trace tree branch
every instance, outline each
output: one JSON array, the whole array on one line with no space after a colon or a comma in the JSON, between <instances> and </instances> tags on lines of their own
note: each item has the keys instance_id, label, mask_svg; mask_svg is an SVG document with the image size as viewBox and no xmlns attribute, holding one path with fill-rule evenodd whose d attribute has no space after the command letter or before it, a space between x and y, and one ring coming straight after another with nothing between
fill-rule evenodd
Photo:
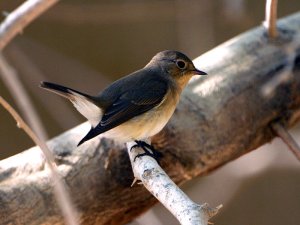
<instances>
[{"instance_id":1,"label":"tree branch","mask_svg":"<svg viewBox=\"0 0 300 225\"><path fill-rule=\"evenodd\" d=\"M270 38L276 38L277 34L278 36L277 26L276 28L277 12L277 0L266 0L265 15L265 19L264 24L268 31L268 34Z\"/></svg>"},{"instance_id":2,"label":"tree branch","mask_svg":"<svg viewBox=\"0 0 300 225\"><path fill-rule=\"evenodd\" d=\"M7 86L10 93L25 118L36 134L43 140L47 140L48 136L36 111L31 100L17 74L16 70L9 64L1 52L0 53L0 77L5 85Z\"/></svg>"},{"instance_id":3,"label":"tree branch","mask_svg":"<svg viewBox=\"0 0 300 225\"><path fill-rule=\"evenodd\" d=\"M278 121L288 128L295 124L300 119L300 13L281 20L278 24L279 37L272 41L267 38L264 27L259 27L239 36L201 56L194 61L196 65L210 74L205 79L193 79L184 93L173 117L161 133L152 138L151 143L164 154L160 165L176 184L181 184L193 178L207 173L271 140L275 135L271 127L273 121ZM49 143L55 153L59 172L63 175L72 197L81 213L81 224L116 224L126 223L152 206L157 201L141 186L129 187L134 179L127 152L124 146L102 137L96 138L76 149L76 145L89 128L88 124L83 124L53 139ZM0 209L0 217L4 223L12 221L16 223L61 223L62 219L49 190L50 183L47 174L40 165L40 160L34 160L38 149L36 147L0 162L0 198L2 202ZM36 206L29 213L25 210L19 210L20 205L32 205L33 200ZM271 83L272 89L265 95L263 89Z\"/></svg>"},{"instance_id":4,"label":"tree branch","mask_svg":"<svg viewBox=\"0 0 300 225\"><path fill-rule=\"evenodd\" d=\"M273 126L272 127L277 134L284 142L299 161L300 161L300 148L296 141L293 138L289 133L281 124L275 123L271 125Z\"/></svg>"},{"instance_id":5,"label":"tree branch","mask_svg":"<svg viewBox=\"0 0 300 225\"><path fill-rule=\"evenodd\" d=\"M20 6L6 17L6 19L0 25L0 51L4 49L4 48L17 34L22 33L23 29L29 24L37 17L39 16L49 8L55 4L58 0L27 0Z\"/></svg>"},{"instance_id":6,"label":"tree branch","mask_svg":"<svg viewBox=\"0 0 300 225\"><path fill-rule=\"evenodd\" d=\"M11 115L17 123L18 127L23 129L26 134L39 146L44 154L45 158L44 159L46 163L50 170L51 181L54 183L54 193L59 206L62 211L65 220L68 225L78 225L77 221L78 217L77 213L71 202L70 197L67 192L62 181L61 182L60 176L57 171L56 166L53 155L49 148L47 147L46 143L40 140L37 136L23 120L13 108L0 96L0 103Z\"/></svg>"},{"instance_id":7,"label":"tree branch","mask_svg":"<svg viewBox=\"0 0 300 225\"><path fill-rule=\"evenodd\" d=\"M133 147L137 144L134 142L127 143L127 148L135 179L140 180L147 190L155 197L179 220L180 224L185 225L207 225L209 219L216 214L221 206L213 209L209 207L206 203L202 205L197 204L190 199L169 177L162 168L158 165L157 161L153 158L148 156L135 157L144 152L141 148L137 147Z\"/></svg>"}]
</instances>

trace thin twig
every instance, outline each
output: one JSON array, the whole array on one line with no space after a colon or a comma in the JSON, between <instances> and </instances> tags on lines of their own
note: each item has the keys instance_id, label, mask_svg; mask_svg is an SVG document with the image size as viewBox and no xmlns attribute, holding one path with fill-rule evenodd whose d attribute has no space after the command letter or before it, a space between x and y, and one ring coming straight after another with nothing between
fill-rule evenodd
<instances>
[{"instance_id":1,"label":"thin twig","mask_svg":"<svg viewBox=\"0 0 300 225\"><path fill-rule=\"evenodd\" d=\"M52 153L47 146L45 142L41 141L37 136L12 107L0 96L0 103L12 116L16 120L18 127L23 129L28 136L34 141L36 145L38 145L44 154L46 159L46 162L50 169L54 185L54 192L57 202L61 209L64 216L65 222L69 225L78 225L78 216L77 212L71 203L71 199L63 184L59 174L56 168L56 165L54 161L54 157Z\"/></svg>"},{"instance_id":2,"label":"thin twig","mask_svg":"<svg viewBox=\"0 0 300 225\"><path fill-rule=\"evenodd\" d=\"M17 34L22 32L25 27L29 24L37 17L40 15L49 8L55 4L58 0L27 0L20 6L7 16L5 20L0 24L0 52L10 41L10 40L14 38Z\"/></svg>"},{"instance_id":3,"label":"thin twig","mask_svg":"<svg viewBox=\"0 0 300 225\"><path fill-rule=\"evenodd\" d=\"M297 143L289 133L281 124L277 123L273 123L272 126L273 129L277 134L283 141L288 147L291 151L296 157L300 162L300 147Z\"/></svg>"},{"instance_id":4,"label":"thin twig","mask_svg":"<svg viewBox=\"0 0 300 225\"><path fill-rule=\"evenodd\" d=\"M0 53L0 76L7 87L22 113L26 120L32 128L36 134L38 134L43 141L47 140L47 135L45 130L41 124L43 124L42 123L23 85L20 80L16 71L7 61L1 52Z\"/></svg>"},{"instance_id":5,"label":"thin twig","mask_svg":"<svg viewBox=\"0 0 300 225\"><path fill-rule=\"evenodd\" d=\"M219 210L222 206L214 208L209 207L207 203L201 205L197 204L190 199L170 178L160 166L154 158L148 156L136 157L138 154L143 153L142 149L138 147L133 147L137 144L134 142L128 142L127 147L135 179L141 180L146 189L162 203L178 220L182 225L192 225L196 224L203 225L207 225L210 218L217 214Z\"/></svg>"},{"instance_id":6,"label":"thin twig","mask_svg":"<svg viewBox=\"0 0 300 225\"><path fill-rule=\"evenodd\" d=\"M46 102L44 99L44 95L40 94L42 90L36 85L36 81L40 81L49 79L39 67L36 63L33 58L29 57L27 53L25 53L19 45L13 42L6 51L6 59L9 59L18 70L23 72L22 74L17 71L17 75L22 75L22 81L23 85L27 85L33 87L28 91L32 93L39 102L37 104L41 103L43 108L48 112L50 116L63 130L67 130L72 124L79 124L80 120L78 119L77 114L75 116L75 111L70 109L65 103L64 99L60 98L56 98L56 96L49 95ZM56 103L59 108L59 112L52 106ZM68 115L68 120L61 116L59 115ZM28 124L33 128L35 127ZM31 86L34 84L34 87Z\"/></svg>"},{"instance_id":7,"label":"thin twig","mask_svg":"<svg viewBox=\"0 0 300 225\"><path fill-rule=\"evenodd\" d=\"M276 25L277 15L277 0L266 0L265 16L265 20L264 24L267 29L268 29L268 33L270 38L276 38L278 34Z\"/></svg>"}]
</instances>

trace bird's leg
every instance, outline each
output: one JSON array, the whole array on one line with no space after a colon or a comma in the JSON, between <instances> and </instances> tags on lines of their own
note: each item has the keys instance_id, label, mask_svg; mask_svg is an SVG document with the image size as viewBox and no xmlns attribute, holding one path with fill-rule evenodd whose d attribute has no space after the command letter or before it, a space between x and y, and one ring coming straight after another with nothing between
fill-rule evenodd
<instances>
[{"instance_id":1,"label":"bird's leg","mask_svg":"<svg viewBox=\"0 0 300 225\"><path fill-rule=\"evenodd\" d=\"M146 153L137 154L139 155L135 156L134 160L135 162L135 159L146 155L150 156L157 160L158 163L160 161L158 160L162 157L162 153L158 152L153 146L143 141L135 140L136 144L137 145L132 146L131 149L135 147L141 147L145 152Z\"/></svg>"}]
</instances>

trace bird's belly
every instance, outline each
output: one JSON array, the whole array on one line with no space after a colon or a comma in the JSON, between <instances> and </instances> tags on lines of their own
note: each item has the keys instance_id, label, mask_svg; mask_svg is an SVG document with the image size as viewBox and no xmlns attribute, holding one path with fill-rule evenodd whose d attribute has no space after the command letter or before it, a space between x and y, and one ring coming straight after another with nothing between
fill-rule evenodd
<instances>
[{"instance_id":1,"label":"bird's belly","mask_svg":"<svg viewBox=\"0 0 300 225\"><path fill-rule=\"evenodd\" d=\"M153 109L152 109L147 112L135 117L124 123L108 131L104 135L107 137L115 139L116 141L125 142L137 140L142 140L153 136L163 129L175 110L176 104L173 104L168 105L162 104Z\"/></svg>"}]
</instances>

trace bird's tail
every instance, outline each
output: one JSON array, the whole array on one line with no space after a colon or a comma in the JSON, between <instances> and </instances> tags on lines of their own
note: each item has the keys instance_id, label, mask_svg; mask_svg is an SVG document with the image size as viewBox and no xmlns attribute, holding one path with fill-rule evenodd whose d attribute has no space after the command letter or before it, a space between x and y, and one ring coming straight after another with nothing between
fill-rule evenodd
<instances>
[{"instance_id":1,"label":"bird's tail","mask_svg":"<svg viewBox=\"0 0 300 225\"><path fill-rule=\"evenodd\" d=\"M70 99L74 94L75 93L83 96L87 98L93 98L93 97L78 91L61 85L49 82L44 82L44 81L40 83L40 87L55 93L62 96L63 97Z\"/></svg>"},{"instance_id":2,"label":"bird's tail","mask_svg":"<svg viewBox=\"0 0 300 225\"><path fill-rule=\"evenodd\" d=\"M101 119L102 117L102 110L97 101L95 97L89 95L70 88L57 84L49 82L41 82L40 87L55 93L66 98L70 100L78 111L85 117L89 120L93 127L97 125Z\"/></svg>"}]
</instances>

